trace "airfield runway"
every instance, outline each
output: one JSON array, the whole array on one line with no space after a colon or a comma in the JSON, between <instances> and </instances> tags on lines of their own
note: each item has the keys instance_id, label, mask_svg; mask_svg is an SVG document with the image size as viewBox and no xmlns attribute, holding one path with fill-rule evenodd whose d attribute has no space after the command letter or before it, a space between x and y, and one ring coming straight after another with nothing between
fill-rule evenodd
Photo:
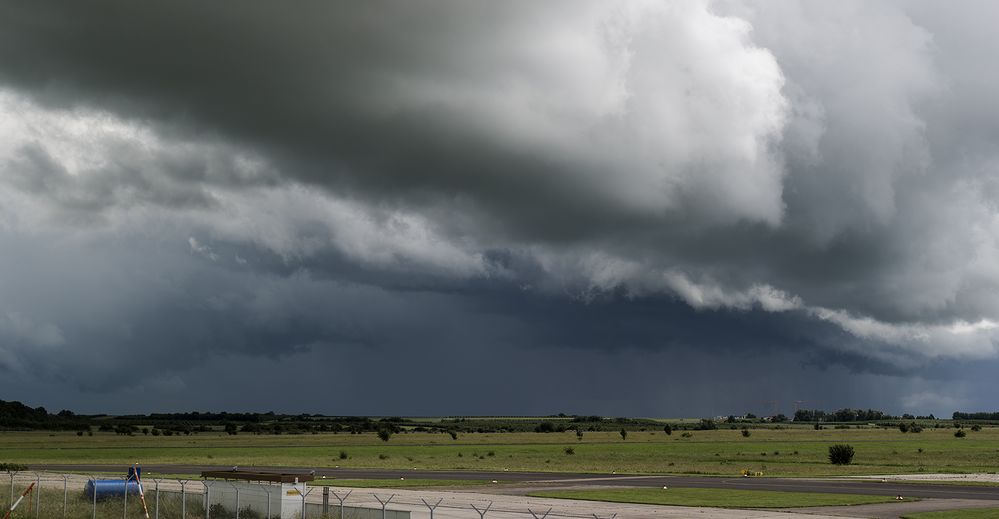
<instances>
[{"instance_id":1,"label":"airfield runway","mask_svg":"<svg viewBox=\"0 0 999 519\"><path fill-rule=\"evenodd\" d=\"M351 479L399 479L485 480L516 484L499 486L489 491L499 493L527 493L532 491L568 487L651 487L706 488L881 495L901 495L907 497L934 499L999 500L999 487L952 484L940 484L845 480L772 478L599 474L524 472L394 470L317 467L313 469L298 467L255 467L239 467L247 469L307 474L314 470L316 477ZM37 464L29 467L34 470L86 473L91 472L124 472L125 467L118 465ZM178 474L197 474L209 470L228 470L231 466L149 464L142 467L147 473Z\"/></svg>"}]
</instances>

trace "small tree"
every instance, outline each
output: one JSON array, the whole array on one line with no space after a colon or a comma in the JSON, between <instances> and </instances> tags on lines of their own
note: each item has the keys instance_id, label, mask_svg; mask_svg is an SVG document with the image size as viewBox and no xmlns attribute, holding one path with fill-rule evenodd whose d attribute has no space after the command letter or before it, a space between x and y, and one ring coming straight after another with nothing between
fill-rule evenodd
<instances>
[{"instance_id":1,"label":"small tree","mask_svg":"<svg viewBox=\"0 0 999 519\"><path fill-rule=\"evenodd\" d=\"M955 437L959 438L963 438L966 436L966 432L962 429L958 429L954 434Z\"/></svg>"},{"instance_id":2,"label":"small tree","mask_svg":"<svg viewBox=\"0 0 999 519\"><path fill-rule=\"evenodd\" d=\"M575 432L577 439L581 441L583 438L584 433L582 429L583 428L577 428Z\"/></svg>"},{"instance_id":3,"label":"small tree","mask_svg":"<svg viewBox=\"0 0 999 519\"><path fill-rule=\"evenodd\" d=\"M449 433L449 434L453 440L457 440L458 438L458 434L456 431L452 430L451 430L447 432Z\"/></svg>"},{"instance_id":4,"label":"small tree","mask_svg":"<svg viewBox=\"0 0 999 519\"><path fill-rule=\"evenodd\" d=\"M670 425L668 424L666 424L663 429L664 433L667 435L671 435L672 433L672 429Z\"/></svg>"},{"instance_id":5,"label":"small tree","mask_svg":"<svg viewBox=\"0 0 999 519\"><path fill-rule=\"evenodd\" d=\"M748 429L749 428L743 428L741 431L742 436L745 437L750 437L751 433Z\"/></svg>"},{"instance_id":6,"label":"small tree","mask_svg":"<svg viewBox=\"0 0 999 519\"><path fill-rule=\"evenodd\" d=\"M845 444L837 444L829 447L829 452L828 456L831 463L837 465L846 465L851 463L855 453L854 449L852 446Z\"/></svg>"},{"instance_id":7,"label":"small tree","mask_svg":"<svg viewBox=\"0 0 999 519\"><path fill-rule=\"evenodd\" d=\"M899 424L899 428L900 432L905 433L909 432L909 425L904 422L903 422Z\"/></svg>"},{"instance_id":8,"label":"small tree","mask_svg":"<svg viewBox=\"0 0 999 519\"><path fill-rule=\"evenodd\" d=\"M387 428L380 428L377 433L378 438L385 442L388 442L392 434L392 432Z\"/></svg>"},{"instance_id":9,"label":"small tree","mask_svg":"<svg viewBox=\"0 0 999 519\"><path fill-rule=\"evenodd\" d=\"M628 432L623 428L622 428L619 433L623 441L627 439Z\"/></svg>"}]
</instances>

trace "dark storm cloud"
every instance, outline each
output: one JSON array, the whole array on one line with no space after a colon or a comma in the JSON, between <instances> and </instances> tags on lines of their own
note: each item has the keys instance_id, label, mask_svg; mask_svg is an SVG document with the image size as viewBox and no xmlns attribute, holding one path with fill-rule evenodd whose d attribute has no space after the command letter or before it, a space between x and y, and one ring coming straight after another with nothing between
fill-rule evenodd
<instances>
[{"instance_id":1,"label":"dark storm cloud","mask_svg":"<svg viewBox=\"0 0 999 519\"><path fill-rule=\"evenodd\" d=\"M110 374L152 365L165 394L200 364L235 358L250 365L348 348L370 355L424 351L436 361L468 348L466 365L503 353L557 365L557 348L584 356L685 351L689 363L759 354L785 369L824 370L897 375L895 402L906 392L902 374L930 381L929 367L957 359L994 359L999 308L999 192L995 74L988 65L999 46L987 23L987 2L946 9L931 3L742 3L663 3L313 3L293 9L269 3L0 3L0 241L7 252L0 266L0 345L7 371L100 391L128 385ZM962 398L927 382L906 405L942 405Z\"/></svg>"}]
</instances>

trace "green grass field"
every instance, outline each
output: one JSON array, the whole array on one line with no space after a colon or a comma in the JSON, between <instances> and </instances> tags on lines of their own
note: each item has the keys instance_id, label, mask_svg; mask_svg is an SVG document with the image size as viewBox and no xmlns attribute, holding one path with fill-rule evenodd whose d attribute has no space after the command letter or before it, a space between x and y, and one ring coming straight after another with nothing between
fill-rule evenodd
<instances>
[{"instance_id":1,"label":"green grass field","mask_svg":"<svg viewBox=\"0 0 999 519\"><path fill-rule=\"evenodd\" d=\"M853 505L892 502L894 498L887 496L764 491L748 490L731 490L684 488L666 490L658 489L624 489L545 491L528 494L534 497L542 497L645 504L732 508L787 508L820 506Z\"/></svg>"},{"instance_id":2,"label":"green grass field","mask_svg":"<svg viewBox=\"0 0 999 519\"><path fill-rule=\"evenodd\" d=\"M733 475L744 469L764 472L766 476L825 476L935 472L959 473L995 471L999 461L999 428L987 428L956 439L952 429L928 429L918 434L904 434L895 429L819 429L792 427L782 429L755 429L749 438L742 437L739 430L692 431L686 439L678 431L669 436L662 432L631 432L624 442L616 432L588 432L578 441L574 433L505 433L463 434L455 441L445 434L425 433L394 434L387 444L373 434L235 435L204 433L188 436L117 436L108 432L79 437L72 433L0 432L0 462L87 464L177 463L255 466L276 466L466 470L704 474ZM847 442L857 449L853 465L835 467L827 462L828 445ZM575 453L565 454L568 446Z\"/></svg>"},{"instance_id":3,"label":"green grass field","mask_svg":"<svg viewBox=\"0 0 999 519\"><path fill-rule=\"evenodd\" d=\"M317 479L309 483L313 486L329 486L359 488L423 488L468 486L491 485L489 480L455 480L433 479L408 479L402 480L397 478L391 479L337 479Z\"/></svg>"},{"instance_id":4,"label":"green grass field","mask_svg":"<svg viewBox=\"0 0 999 519\"><path fill-rule=\"evenodd\" d=\"M999 519L999 508L985 508L981 509L974 509L952 510L936 512L929 512L910 514L903 516L906 519Z\"/></svg>"}]
</instances>

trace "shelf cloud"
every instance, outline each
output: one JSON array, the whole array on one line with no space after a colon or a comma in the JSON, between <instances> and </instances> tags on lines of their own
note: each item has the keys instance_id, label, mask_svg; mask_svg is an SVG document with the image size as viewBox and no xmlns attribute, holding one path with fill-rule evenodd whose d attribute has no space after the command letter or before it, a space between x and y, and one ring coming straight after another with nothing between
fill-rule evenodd
<instances>
[{"instance_id":1,"label":"shelf cloud","mask_svg":"<svg viewBox=\"0 0 999 519\"><path fill-rule=\"evenodd\" d=\"M787 393L850 405L868 404L808 381L835 376L869 385L889 376L885 407L986 405L962 388L946 386L966 366L999 363L999 73L990 66L999 44L988 22L999 8L985 1L944 7L934 2L515 2L502 4L371 2L348 5L314 1L293 9L264 2L168 2L0 3L0 371L7 372L5 391L48 385L98 392L138 387L120 372L148 369L150 397L161 407L196 387L192 376L221 359L245 366L249 377L326 352L362 358L410 358L415 371L450 359L469 367L501 355L550 368L567 355L617 367L607 377L626 380L635 355L741 369L731 356L749 356L759 372L798 370L788 388L761 388L759 398ZM688 411L651 394L628 407L643 415ZM579 412L607 412L620 400L563 394ZM555 381L573 380L572 370L551 369ZM467 405L456 396L431 413ZM495 392L482 412L502 407Z\"/></svg>"}]
</instances>

